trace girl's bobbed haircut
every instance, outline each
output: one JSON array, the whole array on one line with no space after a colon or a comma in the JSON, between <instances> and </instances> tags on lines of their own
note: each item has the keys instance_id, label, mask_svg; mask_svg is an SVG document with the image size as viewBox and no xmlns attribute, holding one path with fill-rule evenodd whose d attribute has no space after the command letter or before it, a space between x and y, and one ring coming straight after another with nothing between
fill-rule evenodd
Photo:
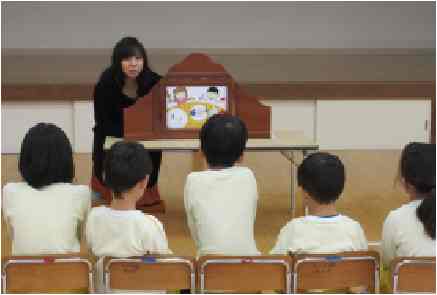
<instances>
[{"instance_id":1,"label":"girl's bobbed haircut","mask_svg":"<svg viewBox=\"0 0 437 295\"><path fill-rule=\"evenodd\" d=\"M50 123L39 123L28 130L22 142L18 166L20 172L24 180L31 186L36 189L56 183L72 183L74 176L74 166L72 148L69 140L63 130L55 125Z\"/></svg>"},{"instance_id":2,"label":"girl's bobbed haircut","mask_svg":"<svg viewBox=\"0 0 437 295\"><path fill-rule=\"evenodd\" d=\"M118 86L123 87L124 81L125 76L122 70L121 64L122 60L131 57L135 56L139 58L143 58L144 63L142 71L137 78L137 81L142 81L144 73L149 70L148 62L147 57L146 51L142 43L137 39L133 37L125 37L117 42L113 50L111 61L111 68L114 79Z\"/></svg>"}]
</instances>

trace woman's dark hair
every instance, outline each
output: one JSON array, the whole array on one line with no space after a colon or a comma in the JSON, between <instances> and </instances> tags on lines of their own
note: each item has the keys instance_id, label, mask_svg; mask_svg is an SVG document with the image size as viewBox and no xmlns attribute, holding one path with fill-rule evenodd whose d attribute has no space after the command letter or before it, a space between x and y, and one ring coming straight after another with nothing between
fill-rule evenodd
<instances>
[{"instance_id":1,"label":"woman's dark hair","mask_svg":"<svg viewBox=\"0 0 437 295\"><path fill-rule=\"evenodd\" d=\"M142 145L134 142L119 142L114 144L108 152L105 158L105 171L104 175L105 179L105 183L113 192L115 198L121 198L121 194L132 188L140 181L152 172L152 163L148 153Z\"/></svg>"},{"instance_id":2,"label":"woman's dark hair","mask_svg":"<svg viewBox=\"0 0 437 295\"><path fill-rule=\"evenodd\" d=\"M143 76L145 72L149 71L148 62L145 48L144 48L143 44L133 37L125 37L118 41L113 50L111 61L111 68L114 79L117 84L121 88L123 87L125 75L122 70L121 64L122 60L130 57L135 56L139 58L143 58L143 69L137 78L137 81L143 81Z\"/></svg>"},{"instance_id":3,"label":"woman's dark hair","mask_svg":"<svg viewBox=\"0 0 437 295\"><path fill-rule=\"evenodd\" d=\"M69 140L63 130L53 124L47 123L40 123L29 129L22 142L18 168L24 180L31 186L36 189L55 183L71 183L74 177L74 166L72 148Z\"/></svg>"},{"instance_id":4,"label":"woman's dark hair","mask_svg":"<svg viewBox=\"0 0 437 295\"><path fill-rule=\"evenodd\" d=\"M314 153L305 158L298 168L298 185L302 187L314 200L321 204L328 204L337 200L344 189L345 177L345 169L343 164L337 156L322 152Z\"/></svg>"},{"instance_id":5,"label":"woman's dark hair","mask_svg":"<svg viewBox=\"0 0 437 295\"><path fill-rule=\"evenodd\" d=\"M213 167L231 167L241 156L245 148L248 137L248 132L244 122L237 117L227 114L216 114L208 119L202 127L200 133L201 149L205 156L208 164Z\"/></svg>"},{"instance_id":6,"label":"woman's dark hair","mask_svg":"<svg viewBox=\"0 0 437 295\"><path fill-rule=\"evenodd\" d=\"M406 145L402 152L399 167L399 177L407 184L412 186L418 195L424 197L416 212L417 217L423 224L427 234L434 239L436 235L435 220L436 208L435 199L436 161L435 144L430 144L413 142L407 145Z\"/></svg>"}]
</instances>

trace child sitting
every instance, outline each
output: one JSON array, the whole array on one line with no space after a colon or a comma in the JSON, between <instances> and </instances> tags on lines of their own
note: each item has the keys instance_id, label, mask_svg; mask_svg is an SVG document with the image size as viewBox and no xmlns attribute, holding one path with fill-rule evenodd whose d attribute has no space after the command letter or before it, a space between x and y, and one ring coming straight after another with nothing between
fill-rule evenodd
<instances>
[{"instance_id":1,"label":"child sitting","mask_svg":"<svg viewBox=\"0 0 437 295\"><path fill-rule=\"evenodd\" d=\"M409 197L409 202L397 209L390 212L384 222L382 238L383 262L387 268L393 259L398 256L436 256L436 243L435 239L436 235L436 209L435 196L436 164L435 144L413 143L409 143L404 149L401 156L399 168L399 174L401 182Z\"/></svg>"},{"instance_id":2,"label":"child sitting","mask_svg":"<svg viewBox=\"0 0 437 295\"><path fill-rule=\"evenodd\" d=\"M258 198L256 178L248 167L234 166L242 157L248 137L248 133L245 125L239 118L226 114L218 114L211 117L203 126L200 132L201 149L206 159L209 168L205 171L190 173L186 180L184 196L185 207L189 229L196 245L199 256L207 254L238 255L259 255L254 238L254 226Z\"/></svg>"},{"instance_id":3,"label":"child sitting","mask_svg":"<svg viewBox=\"0 0 437 295\"><path fill-rule=\"evenodd\" d=\"M6 184L3 189L3 212L12 242L12 255L62 254L80 251L81 226L85 219L91 204L91 193L88 186L72 184L74 176L74 164L71 144L63 130L52 124L40 123L29 129L22 142L18 167L24 182L10 183Z\"/></svg>"},{"instance_id":4,"label":"child sitting","mask_svg":"<svg viewBox=\"0 0 437 295\"><path fill-rule=\"evenodd\" d=\"M105 180L113 195L113 199L109 207L98 207L91 209L86 226L86 236L88 244L93 254L98 257L109 256L120 257L141 256L149 252L160 254L171 254L162 223L153 216L144 214L136 208L136 202L142 196L148 180L148 176L152 170L152 164L148 154L141 144L130 142L118 142L112 146L107 154L105 162ZM97 263L98 289L102 290L103 275L101 258Z\"/></svg>"},{"instance_id":5,"label":"child sitting","mask_svg":"<svg viewBox=\"0 0 437 295\"><path fill-rule=\"evenodd\" d=\"M281 230L276 244L270 254L285 254L290 251L292 252L311 253L331 253L335 252L367 250L368 247L366 238L362 229L359 223L348 217L337 212L335 204L343 190L345 181L345 169L340 159L336 156L321 152L312 154L306 158L298 168L298 183L302 190L305 205L307 205L309 210L309 215L302 217L293 219L284 226Z\"/></svg>"}]
</instances>

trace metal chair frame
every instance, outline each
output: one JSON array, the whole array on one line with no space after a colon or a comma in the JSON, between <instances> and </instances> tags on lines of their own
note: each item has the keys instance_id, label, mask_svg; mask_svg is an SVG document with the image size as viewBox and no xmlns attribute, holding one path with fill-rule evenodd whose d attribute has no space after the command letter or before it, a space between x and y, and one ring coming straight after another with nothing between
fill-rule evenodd
<instances>
[{"instance_id":1,"label":"metal chair frame","mask_svg":"<svg viewBox=\"0 0 437 295\"><path fill-rule=\"evenodd\" d=\"M428 260L417 258L413 258L415 259L405 259L398 262L394 267L392 278L393 293L412 293L410 292L401 292L398 290L399 284L399 273L402 266L412 264L435 264L435 261ZM415 292L415 294L429 294L431 293L425 292Z\"/></svg>"}]
</instances>

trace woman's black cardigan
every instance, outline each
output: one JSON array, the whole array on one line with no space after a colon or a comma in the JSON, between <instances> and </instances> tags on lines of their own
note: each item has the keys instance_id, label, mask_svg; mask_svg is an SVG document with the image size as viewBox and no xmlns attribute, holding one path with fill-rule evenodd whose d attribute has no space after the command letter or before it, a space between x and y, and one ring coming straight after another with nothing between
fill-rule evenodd
<instances>
[{"instance_id":1,"label":"woman's black cardigan","mask_svg":"<svg viewBox=\"0 0 437 295\"><path fill-rule=\"evenodd\" d=\"M93 129L94 133L93 154L93 171L95 176L102 181L102 175L104 155L103 145L107 136L123 137L124 131L123 110L136 102L136 98L130 98L123 93L120 85L116 82L112 73L112 69L109 67L102 73L98 82L95 86L94 93L94 113L95 125ZM152 71L145 71L140 77L138 82L137 97L141 97L147 94L154 85L161 79L160 75ZM148 184L153 185L157 180L157 176L161 159L161 152L153 152L151 155L154 168Z\"/></svg>"}]
</instances>

